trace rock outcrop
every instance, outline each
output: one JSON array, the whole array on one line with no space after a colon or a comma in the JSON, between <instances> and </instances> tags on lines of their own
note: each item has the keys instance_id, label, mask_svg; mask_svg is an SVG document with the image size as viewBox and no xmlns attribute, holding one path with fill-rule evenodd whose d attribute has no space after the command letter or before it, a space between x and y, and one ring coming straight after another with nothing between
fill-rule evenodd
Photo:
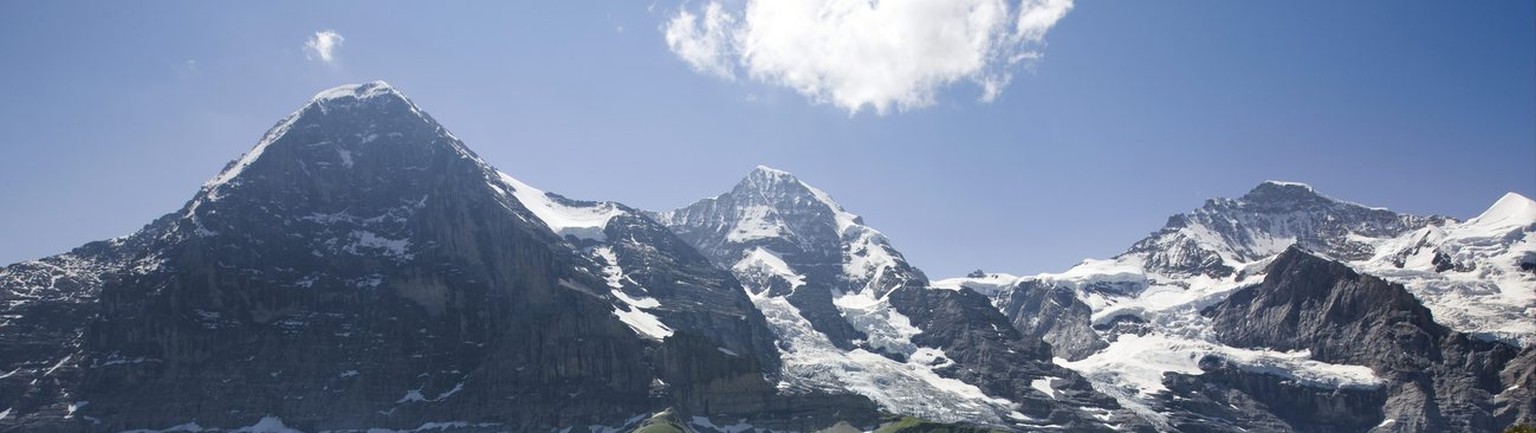
<instances>
[{"instance_id":1,"label":"rock outcrop","mask_svg":"<svg viewBox=\"0 0 1536 433\"><path fill-rule=\"evenodd\" d=\"M1536 396L1521 384L1519 374L1503 374L1521 352L1519 348L1502 343L1475 339L1435 323L1430 312L1400 285L1354 271L1347 266L1315 255L1295 246L1274 259L1262 284L1239 290L1202 313L1212 320L1221 341L1240 347L1309 351L1314 360L1367 366L1388 382L1384 414L1388 421L1373 431L1495 431L1532 415L1520 408Z\"/></svg>"}]
</instances>

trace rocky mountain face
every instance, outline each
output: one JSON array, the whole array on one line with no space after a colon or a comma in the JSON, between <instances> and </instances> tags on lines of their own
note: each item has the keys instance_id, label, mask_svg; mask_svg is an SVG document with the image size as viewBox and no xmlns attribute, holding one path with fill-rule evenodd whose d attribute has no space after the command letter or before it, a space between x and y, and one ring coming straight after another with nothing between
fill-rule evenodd
<instances>
[{"instance_id":1,"label":"rocky mountain face","mask_svg":"<svg viewBox=\"0 0 1536 433\"><path fill-rule=\"evenodd\" d=\"M183 208L126 237L87 245L66 254L10 266L0 273L5 323L0 355L0 431L106 431L289 426L304 431L445 426L462 429L525 430L594 425L620 429L666 409L682 416L745 416L784 428L814 428L837 421L872 422L875 408L865 399L819 394L782 399L774 385L779 363L768 324L731 275L716 268L663 227L623 205L571 201L532 189L492 169L398 91L379 82L328 89L272 129L255 148L212 180ZM549 208L552 202L573 209L601 208L602 222L574 236Z\"/></svg>"},{"instance_id":2,"label":"rocky mountain face","mask_svg":"<svg viewBox=\"0 0 1536 433\"><path fill-rule=\"evenodd\" d=\"M1093 308L1080 299L1076 288L1045 279L1023 278L1009 274L987 273L979 270L963 278L953 278L933 282L935 286L955 290L970 290L989 297L996 308L1007 316L1014 327L1024 334L1040 338L1051 345L1054 356L1070 360L1079 360L1107 346L1106 342L1092 326Z\"/></svg>"},{"instance_id":3,"label":"rocky mountain face","mask_svg":"<svg viewBox=\"0 0 1536 433\"><path fill-rule=\"evenodd\" d=\"M1171 217L1163 229L1132 246L1125 256L1141 256L1147 270L1172 277L1207 276L1217 278L1227 277L1238 271L1236 264L1249 263L1270 257L1283 251L1290 245L1299 245L1339 259L1356 260L1370 258L1374 251L1373 244L1362 239L1391 238L1412 230L1447 221L1444 217L1424 217L1398 214L1384 209L1372 208L1327 198L1304 184L1271 181L1263 183L1238 199L1212 199L1196 211Z\"/></svg>"},{"instance_id":4,"label":"rocky mountain face","mask_svg":"<svg viewBox=\"0 0 1536 433\"><path fill-rule=\"evenodd\" d=\"M1536 348L1521 349L1503 343L1478 340L1435 323L1429 310L1401 286L1376 277L1359 274L1343 264L1316 256L1299 247L1292 247L1274 260L1263 283L1233 292L1228 298L1202 312L1212 320L1220 341L1237 347L1309 352L1313 359L1329 363L1364 365L1386 380L1386 400L1380 424L1385 431L1498 431L1518 421L1528 423L1536 417L1527 407L1536 396L1527 377L1501 375L1516 357L1536 355Z\"/></svg>"},{"instance_id":5,"label":"rocky mountain face","mask_svg":"<svg viewBox=\"0 0 1536 433\"><path fill-rule=\"evenodd\" d=\"M1052 426L1077 431L1136 430L1150 427L1074 373L1051 363L1050 347L1038 338L1020 333L984 297L974 292L930 288L926 277L903 258L886 237L834 202L829 195L782 171L759 166L729 192L674 211L657 214L657 219L741 280L778 334L785 367L782 388L856 393L867 396L889 411L943 421L1012 427L1027 430Z\"/></svg>"},{"instance_id":6,"label":"rocky mountain face","mask_svg":"<svg viewBox=\"0 0 1536 433\"><path fill-rule=\"evenodd\" d=\"M0 432L43 432L652 431L659 428L706 432L870 431L885 427L995 429L1012 431L1345 432L1493 431L1536 420L1536 204L1514 193L1468 221L1402 214L1336 200L1298 183L1266 182L1240 198L1210 200L1108 260L1088 260L1062 273L1021 276L983 273L931 282L881 234L820 190L783 171L760 166L725 194L662 213L548 193L492 168L395 88L376 82L325 90L270 130L252 150L225 168L183 207L128 235L0 269Z\"/></svg>"},{"instance_id":7,"label":"rocky mountain face","mask_svg":"<svg viewBox=\"0 0 1536 433\"><path fill-rule=\"evenodd\" d=\"M1051 342L1060 363L1086 376L1100 388L1169 431L1497 431L1515 422L1530 423L1528 387L1536 310L1536 273L1525 271L1528 256L1536 253L1536 203L1511 193L1479 217L1461 223L1449 218L1405 215L1328 198L1301 184L1267 181L1239 199L1213 199L1193 212L1172 217L1166 226L1110 260L1089 260L1063 273L1021 277L983 273L935 282L940 286L968 289L989 296L1020 331Z\"/></svg>"},{"instance_id":8,"label":"rocky mountain face","mask_svg":"<svg viewBox=\"0 0 1536 433\"><path fill-rule=\"evenodd\" d=\"M882 234L864 225L862 219L841 209L824 193L800 182L789 173L765 167L758 167L726 194L701 201L685 208L657 215L657 219L667 224L681 237L724 268L733 270L748 288L759 294L784 298L804 315L814 328L841 349L852 349L855 341L868 340L868 336L845 321L833 301L834 296L846 292L868 292L877 298L899 287L925 285L926 277L904 261ZM788 274L779 264L788 266Z\"/></svg>"},{"instance_id":9,"label":"rocky mountain face","mask_svg":"<svg viewBox=\"0 0 1536 433\"><path fill-rule=\"evenodd\" d=\"M1106 343L1091 326L1092 309L1078 298L1075 291L1065 287L1033 280L1020 282L1002 298L998 300L997 307L1011 318L1012 324L1023 333L1040 337L1051 344L1055 354L1066 359L1077 360L1106 347Z\"/></svg>"}]
</instances>

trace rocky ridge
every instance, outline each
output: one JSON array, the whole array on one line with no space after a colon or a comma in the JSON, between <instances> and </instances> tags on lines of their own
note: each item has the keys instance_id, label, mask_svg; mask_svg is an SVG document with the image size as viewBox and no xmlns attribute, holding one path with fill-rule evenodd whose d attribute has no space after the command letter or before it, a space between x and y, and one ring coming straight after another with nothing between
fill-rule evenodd
<instances>
[{"instance_id":1,"label":"rocky ridge","mask_svg":"<svg viewBox=\"0 0 1536 433\"><path fill-rule=\"evenodd\" d=\"M1466 393L1459 384L1418 396L1418 403L1404 403L1399 374L1383 366L1390 356L1353 346L1358 357L1328 356L1310 348L1270 341L1236 341L1227 337L1240 332L1292 333L1281 326L1309 315L1307 308L1293 306L1285 320L1273 323L1251 320L1256 316L1232 315L1228 321L1213 320L1201 312L1269 282L1275 269L1296 254L1321 257L1399 285L1425 328L1461 337L1453 347L1478 346L1474 353L1501 353L1480 359L1485 365L1439 366L1444 377L1479 376L1483 388L1497 385L1500 366L1530 363L1509 353L1528 349L1536 274L1520 273L1536 227L1530 200L1510 193L1480 217L1462 223L1451 218L1404 215L1329 198L1302 184L1267 181L1239 199L1213 199L1193 212L1172 217L1166 226L1110 260L1087 260L1066 272L1023 277L983 273L935 282L940 286L986 293L1022 332L1042 337L1057 348L1058 363L1077 370L1129 407L1139 408L1163 429L1186 431L1437 431L1445 428L1487 431L1526 415L1506 407L1498 389ZM1369 327L1370 318L1350 313L1333 313L1346 326ZM1425 357L1442 357L1440 346L1424 345L1401 349ZM1333 397L1280 403L1281 395L1304 395L1311 392ZM1436 407L1449 401L1469 402L1480 409L1455 410ZM1376 421L1398 420L1381 425L1368 422L1370 413L1382 414ZM1276 289L1284 293L1295 281L1287 280ZM1242 396L1214 401L1212 395ZM1466 421L1480 416L1493 422Z\"/></svg>"}]
</instances>

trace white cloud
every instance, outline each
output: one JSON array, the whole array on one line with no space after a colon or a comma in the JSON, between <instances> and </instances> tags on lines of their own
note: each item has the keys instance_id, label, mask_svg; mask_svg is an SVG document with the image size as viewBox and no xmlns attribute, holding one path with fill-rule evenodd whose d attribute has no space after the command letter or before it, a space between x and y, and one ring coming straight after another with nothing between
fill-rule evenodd
<instances>
[{"instance_id":1,"label":"white cloud","mask_svg":"<svg viewBox=\"0 0 1536 433\"><path fill-rule=\"evenodd\" d=\"M731 52L735 28L735 19L724 11L723 5L711 1L702 11L703 17L697 16L685 8L681 10L665 27L665 38L670 49L697 71L727 79L733 79Z\"/></svg>"},{"instance_id":2,"label":"white cloud","mask_svg":"<svg viewBox=\"0 0 1536 433\"><path fill-rule=\"evenodd\" d=\"M306 57L312 59L317 58L326 63L332 63L335 59L335 50L344 42L345 38L338 33L332 30L323 30L315 33L305 44Z\"/></svg>"},{"instance_id":3,"label":"white cloud","mask_svg":"<svg viewBox=\"0 0 1536 433\"><path fill-rule=\"evenodd\" d=\"M960 82L972 82L981 89L981 101L992 101L1007 86L1018 63L1040 58L1046 32L1072 9L1072 0L724 0L711 0L699 7L682 6L662 28L670 50L698 72L731 80L742 74L754 80L790 88L818 103L830 103L855 113L867 106L882 114L893 107L904 110L933 105L936 92Z\"/></svg>"}]
</instances>

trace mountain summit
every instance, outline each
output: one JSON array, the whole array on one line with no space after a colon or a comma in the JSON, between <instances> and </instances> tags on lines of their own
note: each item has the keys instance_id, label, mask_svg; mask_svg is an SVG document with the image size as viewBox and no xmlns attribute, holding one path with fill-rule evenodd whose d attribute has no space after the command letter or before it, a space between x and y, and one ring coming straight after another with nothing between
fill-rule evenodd
<instances>
[{"instance_id":1,"label":"mountain summit","mask_svg":"<svg viewBox=\"0 0 1536 433\"><path fill-rule=\"evenodd\" d=\"M1122 257L1135 256L1144 261L1148 270L1172 276L1205 275L1216 278L1228 277L1247 265L1279 253L1293 243L1331 256L1356 260L1367 258L1372 248L1361 239L1389 238L1405 232L1446 221L1445 217L1426 217L1398 214L1385 209L1367 207L1326 197L1305 184L1267 181L1238 199L1212 199L1193 212L1172 216L1162 229L1137 243Z\"/></svg>"},{"instance_id":2,"label":"mountain summit","mask_svg":"<svg viewBox=\"0 0 1536 433\"><path fill-rule=\"evenodd\" d=\"M257 145L203 186L207 200L217 200L252 183L267 182L287 182L291 184L312 179L347 180L387 189L388 185L376 185L377 182L410 182L421 176L407 176L409 170L420 172L432 169L444 169L453 164L465 165L459 169L483 169L486 165L465 148L459 140L397 90L380 81L370 83L341 86L321 92L266 133Z\"/></svg>"},{"instance_id":3,"label":"mountain summit","mask_svg":"<svg viewBox=\"0 0 1536 433\"><path fill-rule=\"evenodd\" d=\"M687 420L751 418L779 429L818 429L843 420L866 426L876 414L872 405L858 397L809 394L790 399L775 390L779 359L766 321L731 275L716 268L671 232L621 204L574 201L537 190L493 169L395 88L376 82L326 89L266 133L256 146L206 184L186 206L132 235L0 270L4 334L0 349L0 431L99 431L292 427L304 431L387 429L405 430L444 426L473 430L544 430L580 426L622 430L664 411ZM575 237L566 230L570 211L602 214Z\"/></svg>"},{"instance_id":4,"label":"mountain summit","mask_svg":"<svg viewBox=\"0 0 1536 433\"><path fill-rule=\"evenodd\" d=\"M751 292L784 298L809 318L811 325L842 349L852 349L854 341L868 337L848 324L834 304L834 297L858 295L874 300L903 285L924 286L927 281L921 272L909 265L881 233L863 224L862 218L843 209L828 194L805 183L786 171L760 166L751 171L727 193L700 201L687 207L656 215L658 219L712 260L734 271Z\"/></svg>"},{"instance_id":5,"label":"mountain summit","mask_svg":"<svg viewBox=\"0 0 1536 433\"><path fill-rule=\"evenodd\" d=\"M808 276L808 284L818 285L844 292L862 292L868 290L878 297L903 284L926 285L926 278L916 269L908 265L883 234L864 224L863 218L847 211L824 192L803 182L788 172L758 165L728 193L698 202L685 208L660 214L658 219L674 227L682 237L700 246L700 250L718 261L735 264L749 252L766 249L787 258L790 263L816 267L837 266ZM768 289L772 285L765 283L753 289Z\"/></svg>"}]
</instances>

